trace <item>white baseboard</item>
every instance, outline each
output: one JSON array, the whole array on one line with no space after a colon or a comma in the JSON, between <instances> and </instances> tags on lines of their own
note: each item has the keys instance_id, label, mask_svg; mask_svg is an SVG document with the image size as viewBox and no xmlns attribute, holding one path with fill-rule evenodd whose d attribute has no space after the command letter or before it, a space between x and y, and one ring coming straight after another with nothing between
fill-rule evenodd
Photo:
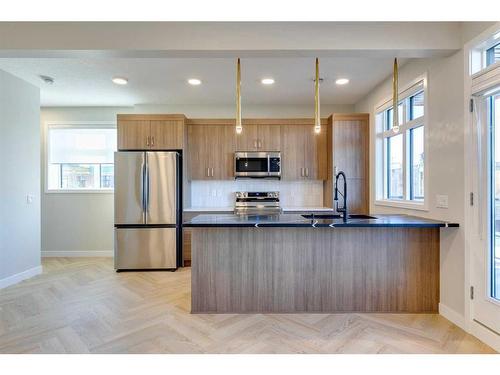
<instances>
[{"instance_id":1,"label":"white baseboard","mask_svg":"<svg viewBox=\"0 0 500 375\"><path fill-rule=\"evenodd\" d=\"M465 317L453 309L441 303L439 303L439 314L464 330L467 331L467 326L465 323Z\"/></svg>"},{"instance_id":2,"label":"white baseboard","mask_svg":"<svg viewBox=\"0 0 500 375\"><path fill-rule=\"evenodd\" d=\"M42 251L41 254L42 257L114 257L114 253L113 249L108 251Z\"/></svg>"},{"instance_id":3,"label":"white baseboard","mask_svg":"<svg viewBox=\"0 0 500 375\"><path fill-rule=\"evenodd\" d=\"M0 289L4 288L30 278L34 276L38 275L42 273L42 266L40 265L27 270L8 277L3 279L0 279Z\"/></svg>"}]
</instances>

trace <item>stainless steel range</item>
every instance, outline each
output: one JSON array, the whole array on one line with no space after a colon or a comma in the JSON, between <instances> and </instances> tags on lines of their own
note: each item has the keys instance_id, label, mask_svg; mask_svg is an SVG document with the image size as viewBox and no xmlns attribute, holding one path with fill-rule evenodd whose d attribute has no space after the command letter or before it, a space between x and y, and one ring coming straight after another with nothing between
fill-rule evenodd
<instances>
[{"instance_id":1,"label":"stainless steel range","mask_svg":"<svg viewBox=\"0 0 500 375\"><path fill-rule=\"evenodd\" d=\"M236 192L235 197L235 214L261 214L265 215L274 214L278 214L281 212L279 192Z\"/></svg>"}]
</instances>

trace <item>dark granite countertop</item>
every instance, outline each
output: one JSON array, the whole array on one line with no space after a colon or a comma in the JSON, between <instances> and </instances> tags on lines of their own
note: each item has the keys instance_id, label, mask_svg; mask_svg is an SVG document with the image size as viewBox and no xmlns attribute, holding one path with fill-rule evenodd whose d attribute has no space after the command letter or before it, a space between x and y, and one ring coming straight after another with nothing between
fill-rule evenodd
<instances>
[{"instance_id":1,"label":"dark granite countertop","mask_svg":"<svg viewBox=\"0 0 500 375\"><path fill-rule=\"evenodd\" d=\"M347 227L420 227L424 228L437 227L458 227L460 224L441 221L433 220L406 215L380 215L376 214L371 218L350 218L344 223L341 218L326 219L320 217L323 215L317 215L313 218L306 218L301 215L295 214L263 215L245 215L223 214L201 214L183 223L183 227L315 227L328 227L332 228Z\"/></svg>"}]
</instances>

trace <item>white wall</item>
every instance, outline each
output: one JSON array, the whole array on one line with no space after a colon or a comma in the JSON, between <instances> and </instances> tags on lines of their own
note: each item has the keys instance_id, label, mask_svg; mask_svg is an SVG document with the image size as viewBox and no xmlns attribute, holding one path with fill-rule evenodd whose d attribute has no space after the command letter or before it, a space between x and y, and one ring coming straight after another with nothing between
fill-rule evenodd
<instances>
[{"instance_id":1,"label":"white wall","mask_svg":"<svg viewBox=\"0 0 500 375\"><path fill-rule=\"evenodd\" d=\"M41 120L43 153L42 162L42 256L108 256L112 254L113 244L113 195L109 193L45 193L45 159L46 123L53 121L57 122L72 121L116 121L116 113L182 113L191 118L202 118L206 117L223 118L229 118L234 117L234 105L216 106L201 106L137 105L133 107L42 107ZM248 106L244 108L244 117L264 118L297 117L313 117L313 106ZM323 105L322 112L325 117L334 112L352 112L354 108L350 105Z\"/></svg>"},{"instance_id":2,"label":"white wall","mask_svg":"<svg viewBox=\"0 0 500 375\"><path fill-rule=\"evenodd\" d=\"M0 184L0 288L32 276L41 272L40 257L40 167L39 163L40 151L40 98L39 89L7 73L0 70L0 169L2 173ZM32 195L32 203L28 204L26 195Z\"/></svg>"},{"instance_id":3,"label":"white wall","mask_svg":"<svg viewBox=\"0 0 500 375\"><path fill-rule=\"evenodd\" d=\"M429 170L429 189L426 193L429 200L429 211L392 208L374 205L375 184L370 185L370 213L402 213L436 219L458 222L461 227L457 229L441 229L441 278L440 282L441 304L462 316L464 315L464 266L465 245L464 236L464 205L465 201L464 180L464 105L463 94L464 88L463 73L464 69L463 50L449 57L445 58L415 60L408 63L400 69L399 83L402 87L427 71L428 77L428 106L426 110L426 140L429 146L429 152L426 156L426 166ZM375 182L375 138L374 107L382 101L391 97L392 79L387 79L366 97L355 105L355 111L371 113L370 120L370 180ZM449 209L436 208L436 194L448 195Z\"/></svg>"}]
</instances>

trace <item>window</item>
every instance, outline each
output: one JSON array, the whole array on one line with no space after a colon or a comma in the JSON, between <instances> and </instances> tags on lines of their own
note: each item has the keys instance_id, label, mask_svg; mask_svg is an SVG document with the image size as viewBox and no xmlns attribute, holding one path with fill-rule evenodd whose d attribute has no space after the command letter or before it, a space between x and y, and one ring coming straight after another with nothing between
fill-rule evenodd
<instances>
[{"instance_id":1,"label":"window","mask_svg":"<svg viewBox=\"0 0 500 375\"><path fill-rule=\"evenodd\" d=\"M114 153L117 143L116 128L111 125L49 125L47 137L47 187L49 191L59 191L63 190L74 191L91 190L89 191L114 190Z\"/></svg>"},{"instance_id":2,"label":"window","mask_svg":"<svg viewBox=\"0 0 500 375\"><path fill-rule=\"evenodd\" d=\"M490 296L500 301L500 151L500 132L497 127L500 122L500 94L489 97L488 104L488 117L489 127L491 132L490 137L489 172L490 210L490 221L491 225L490 248L491 253L489 257L491 270L490 275L490 284L491 282L490 292Z\"/></svg>"},{"instance_id":3,"label":"window","mask_svg":"<svg viewBox=\"0 0 500 375\"><path fill-rule=\"evenodd\" d=\"M486 50L486 66L488 66L494 64L499 61L500 61L500 43L499 43Z\"/></svg>"},{"instance_id":4,"label":"window","mask_svg":"<svg viewBox=\"0 0 500 375\"><path fill-rule=\"evenodd\" d=\"M423 206L425 202L425 92L424 78L414 85L400 93L400 101L398 105L398 113L400 129L396 134L392 129L393 110L391 100L376 108L377 144L377 203L402 206L408 203L412 206Z\"/></svg>"}]
</instances>

